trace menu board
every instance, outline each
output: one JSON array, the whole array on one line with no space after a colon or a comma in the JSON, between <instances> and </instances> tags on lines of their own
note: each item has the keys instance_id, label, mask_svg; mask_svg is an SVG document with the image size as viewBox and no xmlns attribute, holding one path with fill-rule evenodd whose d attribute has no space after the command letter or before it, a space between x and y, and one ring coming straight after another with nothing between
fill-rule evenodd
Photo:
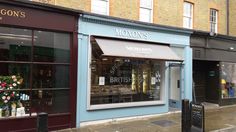
<instances>
[{"instance_id":1,"label":"menu board","mask_svg":"<svg viewBox=\"0 0 236 132\"><path fill-rule=\"evenodd\" d=\"M195 104L191 104L191 116L192 126L195 127L199 128L200 129L204 130L204 106Z\"/></svg>"}]
</instances>

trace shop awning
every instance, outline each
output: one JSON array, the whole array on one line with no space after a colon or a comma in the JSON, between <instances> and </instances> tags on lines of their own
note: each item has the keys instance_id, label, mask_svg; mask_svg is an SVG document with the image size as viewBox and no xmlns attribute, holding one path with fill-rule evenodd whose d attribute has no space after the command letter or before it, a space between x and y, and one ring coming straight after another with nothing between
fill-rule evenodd
<instances>
[{"instance_id":1,"label":"shop awning","mask_svg":"<svg viewBox=\"0 0 236 132\"><path fill-rule=\"evenodd\" d=\"M141 58L156 59L161 60L180 61L184 61L180 57L176 55L174 51L168 46L156 44L152 44L143 42L138 42L119 40L102 38L94 38L101 49L103 53L102 55L105 56L115 56L122 57Z\"/></svg>"}]
</instances>

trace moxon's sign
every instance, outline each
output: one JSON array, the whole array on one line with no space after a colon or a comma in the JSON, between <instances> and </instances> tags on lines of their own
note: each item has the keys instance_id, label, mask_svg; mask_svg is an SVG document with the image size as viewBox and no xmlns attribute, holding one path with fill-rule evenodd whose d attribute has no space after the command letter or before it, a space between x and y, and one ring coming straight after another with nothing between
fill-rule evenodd
<instances>
[{"instance_id":1,"label":"moxon's sign","mask_svg":"<svg viewBox=\"0 0 236 132\"><path fill-rule=\"evenodd\" d=\"M8 9L0 8L0 17L3 16L13 17L18 18L26 18L26 13L23 11L18 10L14 10Z\"/></svg>"}]
</instances>

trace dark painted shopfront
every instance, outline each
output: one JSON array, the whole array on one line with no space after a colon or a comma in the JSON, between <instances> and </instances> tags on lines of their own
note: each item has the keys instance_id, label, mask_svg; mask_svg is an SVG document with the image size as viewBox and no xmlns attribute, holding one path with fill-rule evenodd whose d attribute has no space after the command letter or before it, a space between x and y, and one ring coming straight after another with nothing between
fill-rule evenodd
<instances>
[{"instance_id":1,"label":"dark painted shopfront","mask_svg":"<svg viewBox=\"0 0 236 132\"><path fill-rule=\"evenodd\" d=\"M33 3L26 3L10 1L1 1L0 4L0 127L0 131L36 131L36 118L38 113L43 112L48 112L48 125L49 130L62 129L62 128L75 127L76 92L77 50L77 24L77 15L62 9L51 7L51 8L41 5L37 5Z\"/></svg>"},{"instance_id":2,"label":"dark painted shopfront","mask_svg":"<svg viewBox=\"0 0 236 132\"><path fill-rule=\"evenodd\" d=\"M196 96L196 101L201 103L203 102L207 102L219 104L220 106L227 105L236 104L236 92L235 94L236 86L236 38L228 36L222 35L211 35L205 32L194 32L191 37L191 46L193 49L193 71L194 91L196 91L192 94Z\"/></svg>"}]
</instances>

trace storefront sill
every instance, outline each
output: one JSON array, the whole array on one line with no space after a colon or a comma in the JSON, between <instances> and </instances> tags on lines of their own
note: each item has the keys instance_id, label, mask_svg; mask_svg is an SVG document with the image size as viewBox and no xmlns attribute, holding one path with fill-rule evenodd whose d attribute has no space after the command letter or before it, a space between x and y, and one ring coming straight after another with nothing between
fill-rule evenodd
<instances>
[{"instance_id":1,"label":"storefront sill","mask_svg":"<svg viewBox=\"0 0 236 132\"><path fill-rule=\"evenodd\" d=\"M222 100L232 99L236 99L236 97L230 97L226 98L222 98Z\"/></svg>"},{"instance_id":2,"label":"storefront sill","mask_svg":"<svg viewBox=\"0 0 236 132\"><path fill-rule=\"evenodd\" d=\"M87 110L89 111L96 110L109 109L122 108L137 107L150 106L154 106L165 105L165 102L163 101L147 101L149 102L145 101L147 102L143 102L127 103L123 103L113 104L109 104L93 105L88 105Z\"/></svg>"},{"instance_id":3,"label":"storefront sill","mask_svg":"<svg viewBox=\"0 0 236 132\"><path fill-rule=\"evenodd\" d=\"M37 118L37 112L36 114L32 114L30 117L29 115L23 116L18 116L12 117L14 116L4 117L0 117L0 121L3 120L15 120L20 119L18 120L23 119L29 118L27 119L32 118ZM49 114L48 117L52 117L63 116L68 116L71 114L69 113L59 113L55 114Z\"/></svg>"}]
</instances>

